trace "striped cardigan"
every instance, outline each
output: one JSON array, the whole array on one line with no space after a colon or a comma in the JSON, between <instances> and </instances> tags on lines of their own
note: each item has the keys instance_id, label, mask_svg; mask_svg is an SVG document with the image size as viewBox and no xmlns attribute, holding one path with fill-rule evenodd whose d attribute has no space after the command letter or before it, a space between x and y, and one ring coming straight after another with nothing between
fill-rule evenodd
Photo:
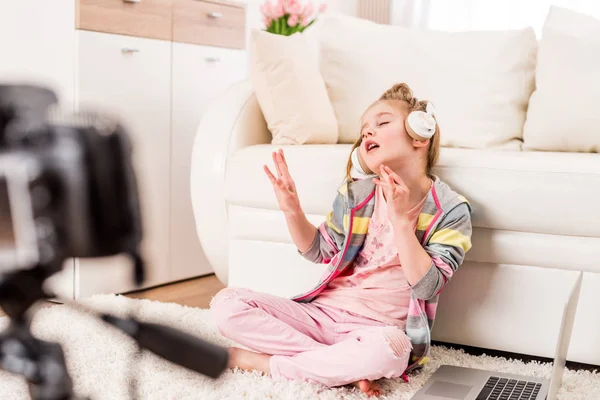
<instances>
[{"instance_id":1,"label":"striped cardigan","mask_svg":"<svg viewBox=\"0 0 600 400\"><path fill-rule=\"evenodd\" d=\"M416 234L418 239L432 259L432 264L421 280L411 287L411 297L405 332L412 342L411 362L407 370L408 372L427 364L431 339L431 330L433 326L439 294L463 261L466 253L471 248L471 207L467 200L453 191L437 177L433 176L434 183L418 218ZM321 224L310 248L302 256L315 263L327 263L328 267L317 285L307 292L291 298L299 302L311 302L334 279L350 267L364 244L370 219L373 213L375 204L375 186L371 179L362 179L346 183L340 187L333 204L333 210L328 214L325 222Z\"/></svg>"}]
</instances>

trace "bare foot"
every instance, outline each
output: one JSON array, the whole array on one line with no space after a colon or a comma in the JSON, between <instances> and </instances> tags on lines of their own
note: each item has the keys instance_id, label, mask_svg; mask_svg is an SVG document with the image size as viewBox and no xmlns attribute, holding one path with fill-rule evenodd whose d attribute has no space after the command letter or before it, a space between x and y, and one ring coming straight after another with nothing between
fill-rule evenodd
<instances>
[{"instance_id":1,"label":"bare foot","mask_svg":"<svg viewBox=\"0 0 600 400\"><path fill-rule=\"evenodd\" d=\"M353 385L358 388L369 397L373 396L378 397L382 394L382 392L380 388L376 383L366 380L359 380L361 381L354 382Z\"/></svg>"},{"instance_id":2,"label":"bare foot","mask_svg":"<svg viewBox=\"0 0 600 400\"><path fill-rule=\"evenodd\" d=\"M237 367L243 370L249 371L256 370L260 371L267 375L270 374L270 360L271 356L267 354L259 353L235 347L229 347L229 368Z\"/></svg>"}]
</instances>

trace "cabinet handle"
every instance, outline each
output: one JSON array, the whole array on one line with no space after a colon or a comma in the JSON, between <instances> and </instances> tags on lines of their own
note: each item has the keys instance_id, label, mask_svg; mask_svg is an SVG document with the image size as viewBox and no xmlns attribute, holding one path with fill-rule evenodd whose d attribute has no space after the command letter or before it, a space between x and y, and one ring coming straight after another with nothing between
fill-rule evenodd
<instances>
[{"instance_id":1,"label":"cabinet handle","mask_svg":"<svg viewBox=\"0 0 600 400\"><path fill-rule=\"evenodd\" d=\"M210 57L205 57L205 61L212 63L220 62L222 58L214 56L208 56Z\"/></svg>"},{"instance_id":2,"label":"cabinet handle","mask_svg":"<svg viewBox=\"0 0 600 400\"><path fill-rule=\"evenodd\" d=\"M122 53L138 53L140 50L136 48L131 48L125 47L121 49Z\"/></svg>"},{"instance_id":3,"label":"cabinet handle","mask_svg":"<svg viewBox=\"0 0 600 400\"><path fill-rule=\"evenodd\" d=\"M218 12L211 12L207 14L209 18L218 19L222 18L223 16L223 14Z\"/></svg>"},{"instance_id":4,"label":"cabinet handle","mask_svg":"<svg viewBox=\"0 0 600 400\"><path fill-rule=\"evenodd\" d=\"M123 2L128 3L139 3L142 1L140 0L123 0Z\"/></svg>"}]
</instances>

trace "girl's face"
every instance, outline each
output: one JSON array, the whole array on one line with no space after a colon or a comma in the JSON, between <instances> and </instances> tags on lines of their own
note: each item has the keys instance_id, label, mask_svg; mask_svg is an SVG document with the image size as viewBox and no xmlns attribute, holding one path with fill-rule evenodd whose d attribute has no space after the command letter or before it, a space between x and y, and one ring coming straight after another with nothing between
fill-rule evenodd
<instances>
[{"instance_id":1,"label":"girl's face","mask_svg":"<svg viewBox=\"0 0 600 400\"><path fill-rule=\"evenodd\" d=\"M361 133L362 141L359 151L362 158L371 171L378 173L380 165L384 164L394 170L398 170L408 163L413 162L416 155L413 140L406 131L405 126L406 111L403 111L402 103L398 101L378 101L366 111L361 120Z\"/></svg>"}]
</instances>

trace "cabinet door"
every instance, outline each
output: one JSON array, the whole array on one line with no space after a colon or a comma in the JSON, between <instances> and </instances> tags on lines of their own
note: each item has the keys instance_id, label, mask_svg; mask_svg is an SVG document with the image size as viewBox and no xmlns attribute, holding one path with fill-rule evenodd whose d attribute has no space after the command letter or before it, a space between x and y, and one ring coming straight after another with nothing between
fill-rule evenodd
<instances>
[{"instance_id":1,"label":"cabinet door","mask_svg":"<svg viewBox=\"0 0 600 400\"><path fill-rule=\"evenodd\" d=\"M190 196L190 170L192 145L200 121L207 106L230 85L246 77L246 55L245 51L179 43L173 43L173 105L171 158L172 162L171 195L171 280L178 280L211 273L212 270L202 250L196 231Z\"/></svg>"},{"instance_id":2,"label":"cabinet door","mask_svg":"<svg viewBox=\"0 0 600 400\"><path fill-rule=\"evenodd\" d=\"M0 81L4 83L11 82L19 82L42 85L54 90L64 106L72 107L74 100L74 63L75 41L75 0L20 0L16 1L2 0L0 4Z\"/></svg>"},{"instance_id":3,"label":"cabinet door","mask_svg":"<svg viewBox=\"0 0 600 400\"><path fill-rule=\"evenodd\" d=\"M80 107L110 112L119 118L128 131L133 144L133 160L139 188L144 236L142 251L146 261L147 277L144 287L164 283L169 280L168 248L169 238L170 121L171 42L86 31L79 31L78 75ZM79 259L79 296L86 296L98 293L115 293L134 289L131 261L124 257L114 257L107 260L91 259Z\"/></svg>"}]
</instances>

